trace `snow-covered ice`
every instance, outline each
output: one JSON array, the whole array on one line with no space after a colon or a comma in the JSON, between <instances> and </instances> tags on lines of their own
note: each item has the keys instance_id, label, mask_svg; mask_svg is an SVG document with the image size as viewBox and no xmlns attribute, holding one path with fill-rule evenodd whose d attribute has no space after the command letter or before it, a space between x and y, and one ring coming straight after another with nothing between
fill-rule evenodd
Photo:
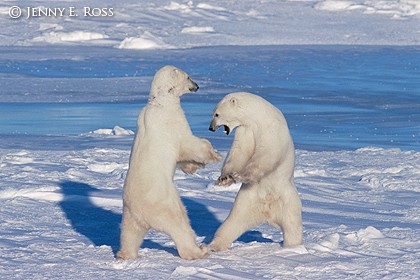
<instances>
[{"instance_id":1,"label":"snow-covered ice","mask_svg":"<svg viewBox=\"0 0 420 280\"><path fill-rule=\"evenodd\" d=\"M215 45L266 45L289 44L351 44L388 45L418 45L420 41L420 5L418 0L261 0L226 1L203 0L177 0L139 1L131 0L117 1L104 0L70 2L66 1L43 1L12 1L0 2L0 26L2 26L0 37L0 45L7 46L66 43L92 44L136 48L161 48L165 46L180 48ZM57 8L66 9L63 16L51 17L27 17L32 14L27 8ZM85 13L86 8L94 8L113 9L111 13L105 10L104 16L92 17ZM12 6L21 7L21 18L11 19L9 15ZM72 7L77 16L70 16ZM189 32L193 30L202 32Z\"/></svg>"},{"instance_id":2,"label":"snow-covered ice","mask_svg":"<svg viewBox=\"0 0 420 280\"><path fill-rule=\"evenodd\" d=\"M416 0L388 0L390 1L354 0L351 1L347 0L325 0L323 1L317 1L314 7L319 10L336 11L355 10L357 9L362 11L366 14L380 14L389 15L393 19L403 19L412 16L416 16L420 15L420 2Z\"/></svg>"},{"instance_id":3,"label":"snow-covered ice","mask_svg":"<svg viewBox=\"0 0 420 280\"><path fill-rule=\"evenodd\" d=\"M1 254L0 272L3 279L14 278L22 279L39 277L67 279L77 274L82 279L98 277L115 278L181 278L185 277L208 278L256 278L297 277L301 279L327 278L400 279L415 279L418 275L420 240L418 192L420 157L418 152L393 149L366 148L353 151L323 152L297 151L296 182L303 204L305 247L281 249L281 232L266 225L259 226L243 235L228 252L215 253L205 260L185 261L178 257L172 240L164 234L152 232L148 235L137 260L118 262L113 257L118 247L119 225L121 217L121 188L128 166L129 149L107 148L94 148L66 151L0 149L2 187L0 194L2 206ZM177 171L176 183L190 216L192 225L198 236L198 242L208 242L231 208L237 189L216 190L207 187L216 178L222 164L218 163L190 176ZM362 180L368 176L375 176L379 184L373 187L370 181ZM108 141L115 139L109 136Z\"/></svg>"},{"instance_id":4,"label":"snow-covered ice","mask_svg":"<svg viewBox=\"0 0 420 280\"><path fill-rule=\"evenodd\" d=\"M135 133L131 130L122 128L119 126L115 126L114 128L110 129L98 129L90 132L91 134L96 135L114 135L118 136L125 135L134 135Z\"/></svg>"},{"instance_id":5,"label":"snow-covered ice","mask_svg":"<svg viewBox=\"0 0 420 280\"><path fill-rule=\"evenodd\" d=\"M416 0L262 0L222 1L206 0L40 1L0 1L0 279L9 279L264 279L418 279L420 275L420 184L420 87L420 2ZM185 261L179 258L173 241L164 234L152 230L147 236L137 259L117 262L114 255L118 248L122 206L121 196L138 112L147 100L148 90L153 73L164 64L173 64L186 70L201 88L196 94L182 97L182 105L194 133L209 140L225 157L233 137L207 131L212 110L222 96L233 91L250 91L263 96L284 112L297 148L295 180L303 204L304 246L282 249L282 232L267 225L261 225L247 232L237 240L229 251L211 254L206 260ZM228 214L240 185L236 184L226 188L215 186L222 163L216 163L191 176L176 170L175 182L189 215L199 243L207 243ZM44 8L67 8L64 16L28 16L28 6L35 12ZM112 16L96 17L83 15L84 7L112 9ZM14 20L10 16L12 6L21 7L22 17ZM70 7L74 7L79 16L69 16Z\"/></svg>"}]
</instances>

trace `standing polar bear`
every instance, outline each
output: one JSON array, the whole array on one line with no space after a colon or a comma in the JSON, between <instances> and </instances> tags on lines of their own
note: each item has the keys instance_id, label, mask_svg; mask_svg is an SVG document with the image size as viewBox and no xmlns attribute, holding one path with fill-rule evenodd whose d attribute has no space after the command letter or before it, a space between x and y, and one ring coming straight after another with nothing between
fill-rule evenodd
<instances>
[{"instance_id":1,"label":"standing polar bear","mask_svg":"<svg viewBox=\"0 0 420 280\"><path fill-rule=\"evenodd\" d=\"M214 132L222 125L227 134L236 128L234 140L216 184L224 186L237 182L243 183L235 200L234 205L228 217L217 231L213 240L209 246L212 251L219 251L229 249L233 241L246 231L264 222L282 229L285 247L300 245L302 240L301 202L293 182L294 166L294 147L285 118L280 111L261 97L248 93L240 92L227 95L221 100L215 109L209 129Z\"/></svg>"},{"instance_id":2,"label":"standing polar bear","mask_svg":"<svg viewBox=\"0 0 420 280\"><path fill-rule=\"evenodd\" d=\"M156 73L152 82L148 104L140 113L137 123L138 128L135 137L131 152L129 167L124 185L123 196L123 215L121 233L121 247L116 256L120 259L137 258L139 248L146 234L150 228L167 233L175 242L180 257L184 259L196 259L205 257L209 253L206 246L199 247L196 243L196 236L190 225L186 210L181 201L173 181L174 172L177 164L187 173L192 173L206 164L218 161L222 158L213 148L209 141L196 137L192 133L180 104L180 96L185 93L198 91L198 87L185 72L173 66L165 66Z\"/></svg>"}]
</instances>

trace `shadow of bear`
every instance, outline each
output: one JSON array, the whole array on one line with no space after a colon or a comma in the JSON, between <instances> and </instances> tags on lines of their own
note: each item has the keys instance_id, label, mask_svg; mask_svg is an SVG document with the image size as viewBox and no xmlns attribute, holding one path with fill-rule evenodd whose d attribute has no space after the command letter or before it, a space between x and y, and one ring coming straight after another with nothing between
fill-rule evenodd
<instances>
[{"instance_id":1,"label":"shadow of bear","mask_svg":"<svg viewBox=\"0 0 420 280\"><path fill-rule=\"evenodd\" d=\"M104 209L92 203L90 197L102 190L85 183L70 181L64 181L59 183L63 195L63 199L59 204L74 230L86 238L96 246L100 246L105 245L111 247L115 256L119 248L120 232L120 227L122 215L109 210ZM221 223L215 216L205 205L189 198L183 197L182 201L187 209L192 227L198 236L204 236L204 243L208 244ZM237 240L247 243L255 241L260 242L272 242L272 240L262 237L261 233L257 231L248 231ZM174 255L178 255L175 247L167 247L148 239L147 235L141 247L145 248L163 250L168 252Z\"/></svg>"}]
</instances>

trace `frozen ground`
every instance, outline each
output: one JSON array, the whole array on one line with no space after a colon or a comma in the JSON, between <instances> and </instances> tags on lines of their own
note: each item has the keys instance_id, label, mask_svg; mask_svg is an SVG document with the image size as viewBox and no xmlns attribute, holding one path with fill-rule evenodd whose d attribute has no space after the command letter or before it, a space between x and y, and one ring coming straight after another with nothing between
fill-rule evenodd
<instances>
[{"instance_id":1,"label":"frozen ground","mask_svg":"<svg viewBox=\"0 0 420 280\"><path fill-rule=\"evenodd\" d=\"M117 2L108 0L82 1L16 1L11 0L0 2L0 45L6 46L29 45L62 44L102 45L125 49L188 48L193 46L236 45L319 44L417 45L420 41L420 3L415 0L293 0L191 1L187 0L177 1L160 0L151 1L126 0ZM34 15L33 8L64 8L63 16L51 17L28 17L28 13ZM113 16L95 17L85 13L85 8L108 8L104 14ZM16 5L22 9L21 18L12 20L9 15L10 7ZM77 16L70 16L72 6ZM11 11L13 16L17 11Z\"/></svg>"},{"instance_id":2,"label":"frozen ground","mask_svg":"<svg viewBox=\"0 0 420 280\"><path fill-rule=\"evenodd\" d=\"M417 47L297 47L244 48L221 47L119 54L99 47L103 54L87 55L82 52L85 48L66 48L68 54L58 60L52 47L47 55L35 47L10 49L2 55L2 86L0 156L0 223L0 275L2 279L67 279L77 275L82 279L112 278L121 279L133 278L176 279L180 278L227 279L295 278L304 279L414 279L419 276L420 233L419 218L420 167L419 136L419 99L417 82L419 54ZM121 214L121 191L126 172L135 120L146 99L148 83L155 70L165 63L180 65L202 86L195 95L184 96L182 103L194 132L211 140L225 155L232 139L221 132L211 134L207 129L212 109L225 93L236 90L248 90L262 95L284 111L297 146L296 183L303 202L304 234L304 247L287 250L282 249L280 232L264 224L243 235L228 252L213 254L206 260L183 261L177 255L173 242L165 234L150 232L136 261L115 262L114 255L118 245ZM192 177L177 172L175 180L200 242L208 242L231 208L238 186L226 189L216 188L212 184L219 174L221 164L208 166ZM108 61L100 58L108 54L112 58ZM74 62L71 58L77 54L80 58ZM224 53L229 59L219 59Z\"/></svg>"},{"instance_id":3,"label":"frozen ground","mask_svg":"<svg viewBox=\"0 0 420 280\"><path fill-rule=\"evenodd\" d=\"M0 1L0 279L187 279L416 279L420 277L420 222L419 217L420 167L420 87L420 5L418 0L328 0L156 1L41 1ZM119 245L119 226L121 218L121 193L138 111L145 104L152 75L164 64L174 64L186 70L201 87L195 95L184 96L182 104L194 133L210 140L225 156L233 139L220 132L207 132L211 111L221 97L229 92L247 90L263 96L283 111L288 121L296 146L296 184L303 202L304 246L286 250L281 247L282 234L264 224L244 234L228 252L215 253L205 260L185 261L178 257L173 243L166 235L151 231L147 237L136 260L117 262L113 257ZM228 214L239 186L223 189L212 185L220 171L220 164L211 165L191 176L177 171L175 180L197 235L197 242L209 242L217 228ZM36 17L26 20L27 8L68 8L74 5L80 16ZM83 6L90 7L113 8L114 17L83 16ZM22 7L22 19L10 19L10 6Z\"/></svg>"},{"instance_id":4,"label":"frozen ground","mask_svg":"<svg viewBox=\"0 0 420 280\"><path fill-rule=\"evenodd\" d=\"M265 225L260 226L247 233L234 243L230 251L213 254L205 260L185 261L178 257L172 241L164 234L152 232L146 237L139 259L121 262L115 261L114 254L118 247L119 225L121 218L121 188L126 171L129 154L129 148L93 148L65 151L61 150L51 151L46 146L46 150L0 150L2 187L0 191L1 209L0 274L3 279L69 279L76 275L80 279L95 279L102 278L125 279L130 278L183 279L187 276L206 279L254 279L259 278L308 279L416 279L419 275L420 257L419 198L420 156L418 152L393 149L364 148L354 151L316 152L297 150L296 182L304 205L303 210L305 248L281 249L282 236L279 231ZM237 188L221 189L211 185L219 174L220 164L210 166L191 177L177 171L175 178L179 191L188 210L192 224L198 236L198 242L208 242L231 208ZM127 136L111 136L97 135L92 137L105 137L110 144Z\"/></svg>"}]
</instances>

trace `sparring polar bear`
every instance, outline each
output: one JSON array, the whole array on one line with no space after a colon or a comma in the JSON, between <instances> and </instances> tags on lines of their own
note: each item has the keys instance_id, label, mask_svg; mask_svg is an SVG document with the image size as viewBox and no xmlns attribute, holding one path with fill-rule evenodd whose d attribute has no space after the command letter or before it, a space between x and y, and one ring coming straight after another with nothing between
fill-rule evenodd
<instances>
[{"instance_id":1,"label":"sparring polar bear","mask_svg":"<svg viewBox=\"0 0 420 280\"><path fill-rule=\"evenodd\" d=\"M267 223L282 230L285 248L302 244L302 233L301 202L294 184L294 147L285 118L279 110L261 97L248 93L240 92L229 94L224 97L215 108L209 129L214 132L222 125L227 134L236 128L234 140L223 166L221 175L215 184L226 186L236 182L243 182L235 200L232 210L227 218L217 231L209 247L213 251L219 251L229 249L233 241L246 231L262 223Z\"/></svg>"},{"instance_id":2,"label":"sparring polar bear","mask_svg":"<svg viewBox=\"0 0 420 280\"><path fill-rule=\"evenodd\" d=\"M150 228L167 233L175 243L180 257L184 259L196 259L206 257L208 253L207 247L203 246L199 247L196 243L196 236L190 225L186 210L182 203L173 181L174 172L178 164L184 172L191 173L206 165L223 159L213 148L208 140L195 137L192 133L184 113L180 105L180 96L186 93L198 91L198 87L184 71L173 66L165 66L156 73L152 82L148 104L140 113L137 123L137 130L131 152L129 167L123 190L123 213L120 250L117 254L118 259L129 259L138 257L138 250L146 234Z\"/></svg>"}]
</instances>

